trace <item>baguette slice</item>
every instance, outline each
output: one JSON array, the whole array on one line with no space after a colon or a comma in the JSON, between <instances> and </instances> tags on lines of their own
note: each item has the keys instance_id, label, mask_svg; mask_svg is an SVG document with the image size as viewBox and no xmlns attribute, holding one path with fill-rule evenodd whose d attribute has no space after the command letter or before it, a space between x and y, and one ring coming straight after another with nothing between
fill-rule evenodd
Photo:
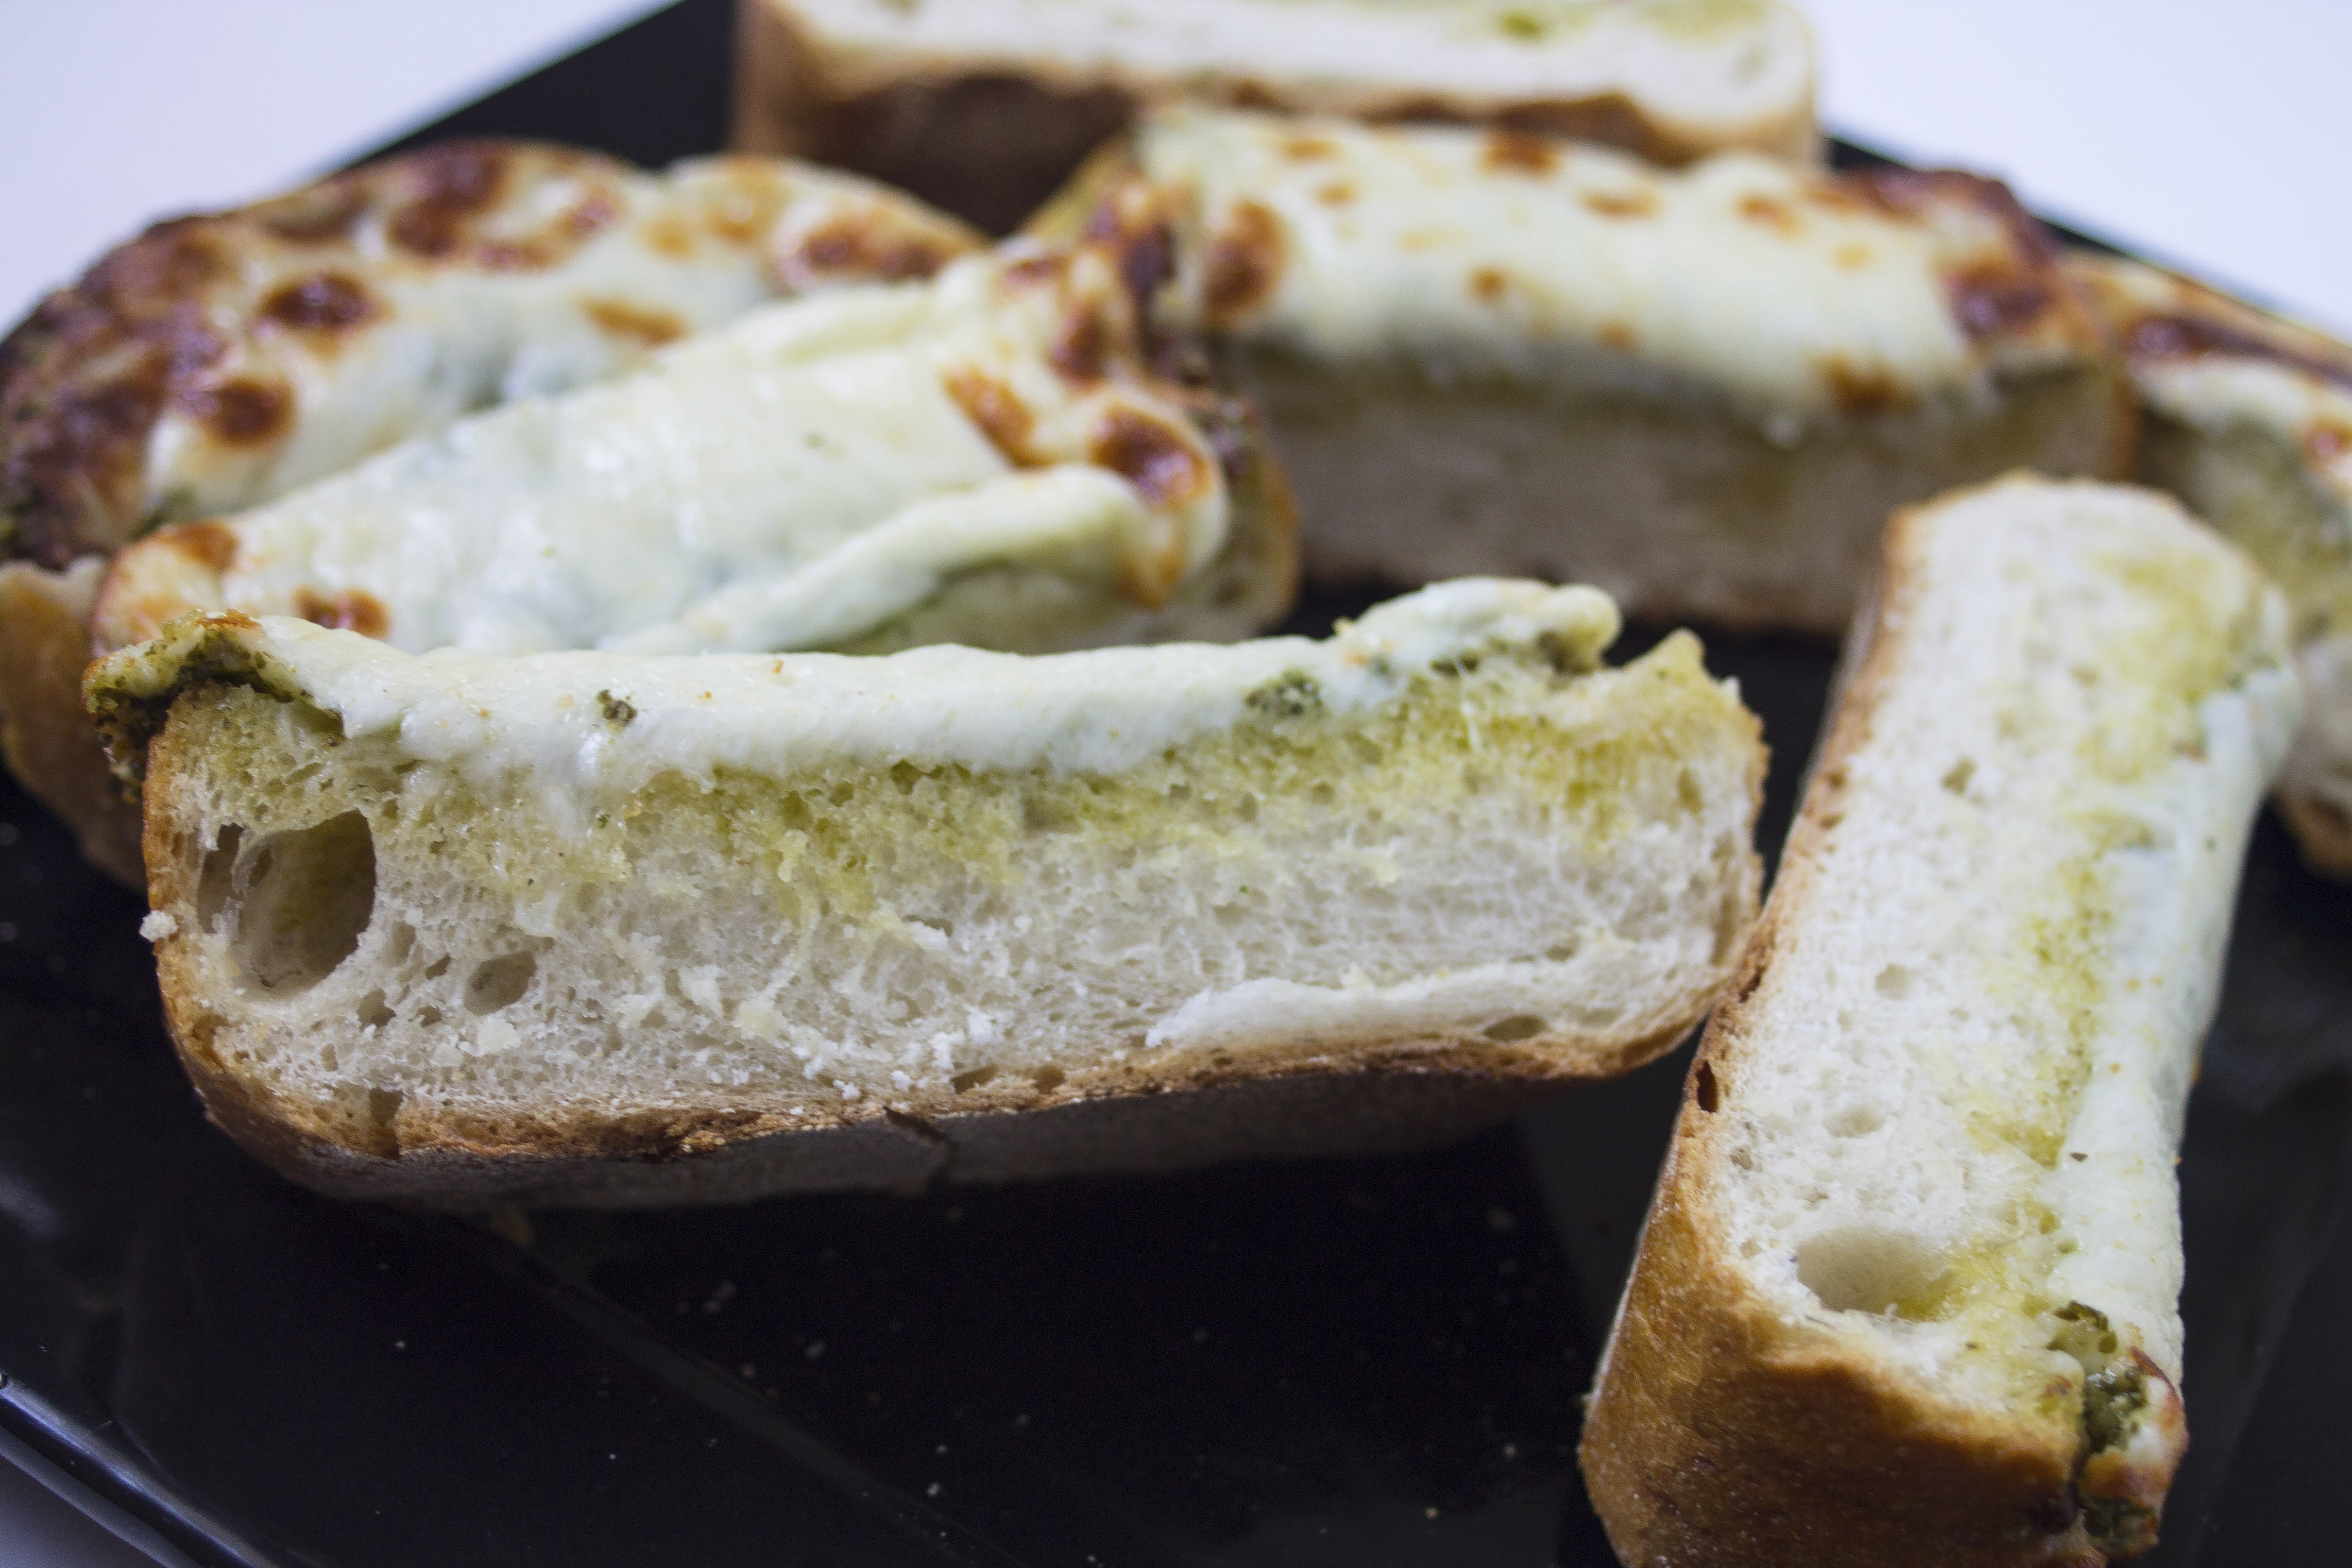
<instances>
[{"instance_id":1,"label":"baguette slice","mask_svg":"<svg viewBox=\"0 0 2352 1568\"><path fill-rule=\"evenodd\" d=\"M1858 626L1844 684L1762 922L1695 1065L1627 1292L1590 1403L1580 1459L1611 1540L1627 1563L1955 1565L2098 1563L2147 1549L2187 1436L2181 1402L2180 1239L2173 1156L2200 1039L2210 1016L2247 831L2294 728L2297 700L2282 601L2251 561L2149 491L2015 479L1903 513L1890 526L1880 596Z\"/></svg>"},{"instance_id":2,"label":"baguette slice","mask_svg":"<svg viewBox=\"0 0 2352 1568\"><path fill-rule=\"evenodd\" d=\"M981 244L975 232L900 194L841 173L759 158L701 159L651 174L577 148L472 140L394 156L237 210L173 219L116 248L0 340L0 754L32 794L73 826L90 858L122 881L139 882L137 816L91 783L106 764L79 710L96 573L114 551L156 523L251 508L346 469L371 454L498 402L562 392L641 364L664 342L728 322L764 301L850 282L919 279Z\"/></svg>"},{"instance_id":3,"label":"baguette slice","mask_svg":"<svg viewBox=\"0 0 2352 1568\"><path fill-rule=\"evenodd\" d=\"M643 1205L810 1188L976 1180L1412 1143L1466 1129L1565 1080L1619 1073L1672 1045L1718 994L1751 920L1759 868L1749 843L1763 758L1756 722L1681 635L1622 669L1599 665L1617 616L1592 590L1467 581L1381 606L1337 636L1020 658L940 647L879 658L408 655L294 620L195 619L94 668L89 693L127 760L144 756L151 917L173 1035L215 1118L264 1160L329 1193L458 1207L503 1202Z\"/></svg>"},{"instance_id":4,"label":"baguette slice","mask_svg":"<svg viewBox=\"0 0 2352 1568\"><path fill-rule=\"evenodd\" d=\"M1963 174L1881 170L1832 176L1741 153L1662 172L1611 150L1446 126L1381 128L1182 107L1150 116L1038 221L1040 232L1120 233L1141 258L1174 251L1174 279L1155 307L1171 328L1213 333L1224 346L1233 382L1262 403L1299 500L1307 572L1319 578L1402 582L1501 572L1594 583L1636 616L1838 634L1852 618L1892 508L2023 466L2059 475L2116 476L2129 458L2129 402L2098 331L2040 226L2000 185Z\"/></svg>"},{"instance_id":5,"label":"baguette slice","mask_svg":"<svg viewBox=\"0 0 2352 1568\"><path fill-rule=\"evenodd\" d=\"M2137 478L2169 490L2268 568L2287 595L2306 697L2305 724L2282 775L2277 800L2314 870L2352 879L2352 348L2305 327L2260 311L2188 279L2138 263L2078 253L2068 259L2121 343L2144 417Z\"/></svg>"},{"instance_id":6,"label":"baguette slice","mask_svg":"<svg viewBox=\"0 0 2352 1568\"><path fill-rule=\"evenodd\" d=\"M1192 95L1263 108L1373 119L1469 121L1612 142L1655 160L1677 163L1725 148L1747 148L1803 161L1817 155L1811 38L1795 8L1778 0L1190 0L1138 6L1107 0L746 0L742 13L734 144L745 151L793 153L874 174L1001 233L1018 223L1139 108Z\"/></svg>"}]
</instances>

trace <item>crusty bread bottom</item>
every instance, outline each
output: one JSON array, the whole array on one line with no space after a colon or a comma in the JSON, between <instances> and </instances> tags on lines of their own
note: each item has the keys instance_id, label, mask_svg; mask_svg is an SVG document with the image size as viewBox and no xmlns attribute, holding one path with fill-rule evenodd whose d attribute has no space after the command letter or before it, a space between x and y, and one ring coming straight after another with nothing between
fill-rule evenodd
<instances>
[{"instance_id":1,"label":"crusty bread bottom","mask_svg":"<svg viewBox=\"0 0 2352 1568\"><path fill-rule=\"evenodd\" d=\"M1884 521L1896 507L2022 467L2056 476L2116 477L2126 460L2130 423L2118 382L2102 367L2014 379L1984 408L1942 405L1843 416L1780 445L1751 422L1693 401L1629 389L1553 396L1518 386L1433 384L1407 368L1321 367L1265 348L1239 351L1234 377L1262 403L1298 501L1306 572L1319 582L1410 583L1486 573L1593 584L1641 618L1837 636L1846 628L1874 567Z\"/></svg>"},{"instance_id":2,"label":"crusty bread bottom","mask_svg":"<svg viewBox=\"0 0 2352 1568\"><path fill-rule=\"evenodd\" d=\"M73 828L84 855L109 877L134 889L143 883L139 806L124 798L81 705L81 676L91 657L89 621L105 562L92 555L58 573L21 562L0 565L0 756L26 789Z\"/></svg>"}]
</instances>

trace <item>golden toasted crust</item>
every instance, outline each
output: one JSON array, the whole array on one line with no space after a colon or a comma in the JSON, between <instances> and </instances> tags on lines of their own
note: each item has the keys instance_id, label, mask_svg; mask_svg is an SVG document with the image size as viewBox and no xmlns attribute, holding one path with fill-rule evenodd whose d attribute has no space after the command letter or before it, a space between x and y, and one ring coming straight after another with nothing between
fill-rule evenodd
<instances>
[{"instance_id":1,"label":"golden toasted crust","mask_svg":"<svg viewBox=\"0 0 2352 1568\"><path fill-rule=\"evenodd\" d=\"M1773 962L1781 929L1806 906L1823 840L1845 812L1846 763L1867 740L1892 679L1921 578L1911 510L1889 522L1881 578L1843 655L1831 721L1782 857L1780 876L1725 1001L1711 1016L1692 1068L1632 1278L1590 1402L1579 1455L1589 1491L1622 1562L1770 1568L1810 1563L1899 1563L1910 1568L2056 1565L2090 1568L2154 1545L2156 1514L2187 1441L2179 1392L2150 1362L2142 1365L2151 1391L2147 1441L2084 1461L2080 1426L2055 1415L1996 1416L1929 1397L1883 1367L1801 1334L1750 1285L1706 1196L1731 1161L1713 1112L1737 1091L1753 996Z\"/></svg>"},{"instance_id":2,"label":"golden toasted crust","mask_svg":"<svg viewBox=\"0 0 2352 1568\"><path fill-rule=\"evenodd\" d=\"M0 566L0 757L32 795L74 827L85 856L116 880L136 888L142 881L138 807L123 798L80 702L81 676L91 654L87 622L98 579L98 562L92 558L62 574L18 562Z\"/></svg>"}]
</instances>

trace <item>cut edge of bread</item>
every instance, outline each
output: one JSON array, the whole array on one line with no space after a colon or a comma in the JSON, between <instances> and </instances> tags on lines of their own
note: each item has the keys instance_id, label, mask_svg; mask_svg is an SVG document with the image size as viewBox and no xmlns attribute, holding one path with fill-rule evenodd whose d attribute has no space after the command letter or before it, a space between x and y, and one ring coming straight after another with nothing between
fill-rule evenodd
<instances>
[{"instance_id":1,"label":"cut edge of bread","mask_svg":"<svg viewBox=\"0 0 2352 1568\"><path fill-rule=\"evenodd\" d=\"M2111 1363L2112 1388L2129 1437L2102 1445L2093 1434L2089 1395L2111 1396L2098 1375L2086 1380L2084 1425L2057 1439L2024 1422L1946 1397L1873 1344L1793 1331L1785 1307L1755 1286L1727 1244L1728 1220L1706 1203L1722 1156L1709 1138L1718 1103L1737 1089L1738 1058L1756 996L1814 893L1821 849L1845 813L1846 762L1863 747L1891 695L1926 574L1921 516L1979 489L1898 511L1889 524L1881 567L1843 651L1823 729L1771 893L1724 998L1710 1016L1692 1066L1631 1276L1599 1359L1578 1454L1588 1489L1622 1561L1751 1565L1899 1561L1910 1568L2016 1563L2087 1568L2138 1555L2154 1546L2164 1499L2189 1444L2185 1408L2177 1384L2135 1342ZM2081 1326L2094 1350L2106 1320L2088 1310ZM1706 1495L1697 1519L1670 1491ZM1985 489L2043 480L2017 475Z\"/></svg>"}]
</instances>

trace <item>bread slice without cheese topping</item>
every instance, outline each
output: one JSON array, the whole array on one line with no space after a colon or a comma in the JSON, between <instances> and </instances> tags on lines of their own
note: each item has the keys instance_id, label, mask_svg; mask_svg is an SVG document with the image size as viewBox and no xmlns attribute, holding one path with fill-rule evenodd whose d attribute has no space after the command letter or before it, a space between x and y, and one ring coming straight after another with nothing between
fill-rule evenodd
<instances>
[{"instance_id":1,"label":"bread slice without cheese topping","mask_svg":"<svg viewBox=\"0 0 2352 1568\"><path fill-rule=\"evenodd\" d=\"M2166 1489L2183 1449L2180 1237L2173 1162L2188 1087L2210 1017L2248 826L2292 734L2297 701L2281 598L2250 561L2152 491L2014 479L1900 514L1890 529L1879 595L1849 647L1849 671L1762 921L1695 1064L1630 1284L1599 1373L1580 1451L1590 1492L1627 1563L1957 1565L2098 1563L2152 1544Z\"/></svg>"},{"instance_id":2,"label":"bread slice without cheese topping","mask_svg":"<svg viewBox=\"0 0 2352 1568\"><path fill-rule=\"evenodd\" d=\"M1198 0L1138 5L1108 0L747 0L742 9L734 142L745 151L795 153L872 174L1002 232L1016 224L1140 107L1184 97L1369 120L1466 121L1612 142L1669 163L1738 146L1803 161L1817 154L1811 40L1797 8L1778 0Z\"/></svg>"},{"instance_id":3,"label":"bread slice without cheese topping","mask_svg":"<svg viewBox=\"0 0 2352 1568\"><path fill-rule=\"evenodd\" d=\"M1307 570L1325 579L1412 583L1465 574L1520 574L1600 585L1634 616L1838 634L1851 619L1892 509L2021 467L2056 475L2119 477L2129 452L2129 402L2116 367L2042 228L2000 184L1960 173L1883 170L1832 175L1745 153L1663 171L1606 148L1456 127L1380 127L1181 107L1150 115L1036 221L1039 233L1124 234L1140 267L1173 254L1173 281L1156 297L1160 320L1220 342L1231 383L1261 403L1299 501Z\"/></svg>"},{"instance_id":4,"label":"bread slice without cheese topping","mask_svg":"<svg viewBox=\"0 0 2352 1568\"><path fill-rule=\"evenodd\" d=\"M2309 329L2262 312L2184 278L2132 261L2077 253L2067 263L2107 321L2121 348L2143 413L2137 477L2171 491L2271 571L2288 598L2306 699L2305 724L2279 782L2278 801L2314 869L2352 879L2352 348Z\"/></svg>"},{"instance_id":5,"label":"bread slice without cheese topping","mask_svg":"<svg viewBox=\"0 0 2352 1568\"><path fill-rule=\"evenodd\" d=\"M876 658L405 655L360 637L282 619L199 618L94 668L89 692L126 758L144 757L151 918L173 1034L215 1119L266 1160L328 1192L434 1204L671 1202L798 1188L982 1179L1422 1142L1496 1116L1562 1080L1618 1073L1671 1046L1714 1000L1749 925L1759 869L1749 844L1762 760L1756 722L1681 635L1621 669L1600 666L1617 616L1594 591L1473 580L1388 604L1335 636L1022 658L940 647Z\"/></svg>"}]
</instances>

